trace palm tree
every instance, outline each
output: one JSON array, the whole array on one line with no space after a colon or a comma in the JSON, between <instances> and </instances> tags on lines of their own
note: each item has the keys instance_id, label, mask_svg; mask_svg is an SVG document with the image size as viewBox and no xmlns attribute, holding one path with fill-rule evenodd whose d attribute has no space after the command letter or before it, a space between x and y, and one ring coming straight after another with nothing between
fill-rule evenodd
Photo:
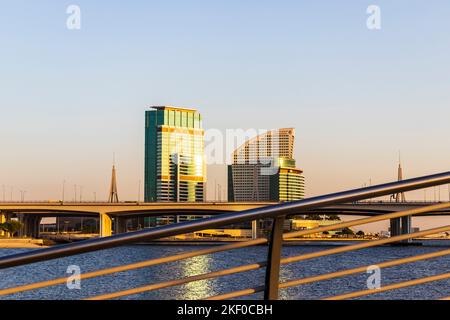
<instances>
[{"instance_id":1,"label":"palm tree","mask_svg":"<svg viewBox=\"0 0 450 320\"><path fill-rule=\"evenodd\" d=\"M6 223L0 223L0 231L4 232L8 232L8 231Z\"/></svg>"},{"instance_id":2,"label":"palm tree","mask_svg":"<svg viewBox=\"0 0 450 320\"><path fill-rule=\"evenodd\" d=\"M356 235L360 237L364 237L365 235L365 233L361 230L357 232Z\"/></svg>"},{"instance_id":3,"label":"palm tree","mask_svg":"<svg viewBox=\"0 0 450 320\"><path fill-rule=\"evenodd\" d=\"M20 230L23 226L24 225L20 222L15 220L11 220L11 221L1 224L0 225L0 229L8 233L8 237L13 237L16 232Z\"/></svg>"}]
</instances>

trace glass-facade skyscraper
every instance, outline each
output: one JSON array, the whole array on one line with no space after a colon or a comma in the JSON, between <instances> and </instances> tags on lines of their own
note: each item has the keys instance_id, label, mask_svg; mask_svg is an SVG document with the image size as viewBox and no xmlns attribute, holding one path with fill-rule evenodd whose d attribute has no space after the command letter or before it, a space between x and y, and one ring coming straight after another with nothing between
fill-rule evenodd
<instances>
[{"instance_id":1,"label":"glass-facade skyscraper","mask_svg":"<svg viewBox=\"0 0 450 320\"><path fill-rule=\"evenodd\" d=\"M204 202L204 192L206 180L206 169L204 157L204 131L202 127L202 117L196 110L165 106L160 107L152 107L152 110L146 111L145 132L145 172L144 193L146 202Z\"/></svg>"}]
</instances>

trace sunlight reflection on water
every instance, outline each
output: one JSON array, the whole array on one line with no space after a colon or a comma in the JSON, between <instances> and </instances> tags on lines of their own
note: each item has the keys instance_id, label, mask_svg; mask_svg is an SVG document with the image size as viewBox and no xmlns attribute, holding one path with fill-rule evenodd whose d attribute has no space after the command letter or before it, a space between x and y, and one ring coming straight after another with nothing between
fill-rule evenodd
<instances>
[{"instance_id":1,"label":"sunlight reflection on water","mask_svg":"<svg viewBox=\"0 0 450 320\"><path fill-rule=\"evenodd\" d=\"M79 299L175 279L188 277L266 260L267 247L259 246L192 258L179 261L82 281L82 290L69 290L65 285L61 285L2 297L0 299ZM29 283L67 276L66 271L69 265L79 265L84 272L137 262L204 248L206 246L171 246L141 245L122 247L14 268L0 271L0 288L6 288ZM380 247L304 261L283 266L280 281L284 281L317 275L352 268L444 249L442 246L450 246L450 241L434 241L420 247ZM198 281L183 285L121 298L142 300L153 299L201 299L206 297L259 286L264 283L264 269L212 279ZM359 274L351 276L280 290L280 299L317 299L358 290L366 289L367 274ZM382 285L448 272L450 256L434 259L382 270ZM450 295L450 279L429 284L370 296L371 299L433 299ZM284 246L283 256L292 256L330 248L330 246L317 245L301 246ZM0 249L0 256L27 251L22 249ZM247 298L262 298L261 293Z\"/></svg>"}]
</instances>

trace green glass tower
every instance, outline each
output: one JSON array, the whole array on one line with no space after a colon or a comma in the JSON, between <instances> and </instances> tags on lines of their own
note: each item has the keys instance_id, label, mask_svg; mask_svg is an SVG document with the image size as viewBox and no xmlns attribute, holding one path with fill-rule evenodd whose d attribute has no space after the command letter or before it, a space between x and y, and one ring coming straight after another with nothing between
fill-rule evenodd
<instances>
[{"instance_id":1,"label":"green glass tower","mask_svg":"<svg viewBox=\"0 0 450 320\"><path fill-rule=\"evenodd\" d=\"M145 179L144 190L146 202L204 202L204 193L206 178L204 155L204 131L202 127L202 117L196 110L163 106L161 107L152 107L152 110L146 111L145 132Z\"/></svg>"}]
</instances>

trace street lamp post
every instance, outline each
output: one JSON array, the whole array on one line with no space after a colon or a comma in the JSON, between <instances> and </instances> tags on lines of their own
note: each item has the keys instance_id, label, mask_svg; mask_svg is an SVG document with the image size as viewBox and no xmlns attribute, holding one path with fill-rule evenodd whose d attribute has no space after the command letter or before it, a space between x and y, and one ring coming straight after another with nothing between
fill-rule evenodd
<instances>
[{"instance_id":1,"label":"street lamp post","mask_svg":"<svg viewBox=\"0 0 450 320\"><path fill-rule=\"evenodd\" d=\"M66 180L63 180L62 193L62 202L66 201L65 200L65 186Z\"/></svg>"},{"instance_id":2,"label":"street lamp post","mask_svg":"<svg viewBox=\"0 0 450 320\"><path fill-rule=\"evenodd\" d=\"M19 191L21 195L21 202L25 202L25 197L26 191L22 190L19 190Z\"/></svg>"}]
</instances>

